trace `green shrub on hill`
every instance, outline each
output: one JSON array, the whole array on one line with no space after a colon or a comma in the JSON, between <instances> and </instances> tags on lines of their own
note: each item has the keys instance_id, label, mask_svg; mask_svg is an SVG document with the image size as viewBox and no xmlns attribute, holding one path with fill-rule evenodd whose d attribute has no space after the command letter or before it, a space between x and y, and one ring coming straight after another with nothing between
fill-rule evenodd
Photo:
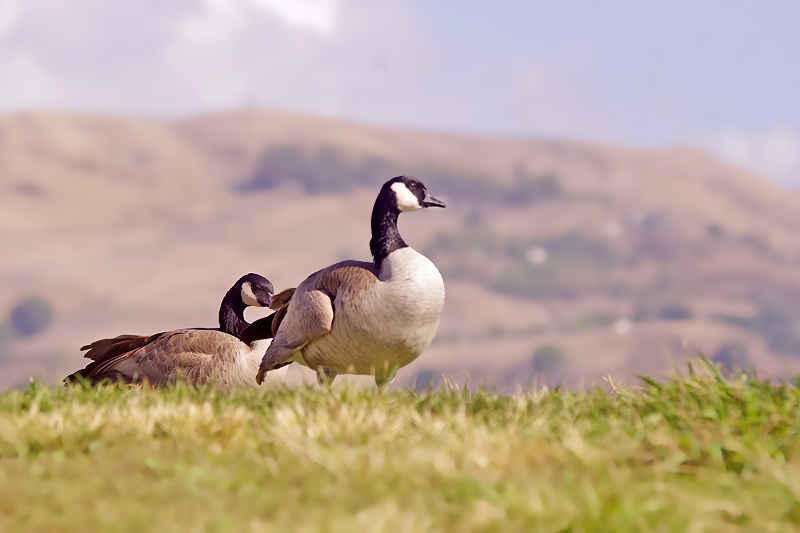
<instances>
[{"instance_id":1,"label":"green shrub on hill","mask_svg":"<svg viewBox=\"0 0 800 533\"><path fill-rule=\"evenodd\" d=\"M557 175L551 174L547 174L540 176L533 176L523 172L519 172L515 184L503 193L503 203L510 206L518 206L527 205L538 201L553 199L564 195L564 188L560 179Z\"/></svg>"},{"instance_id":2,"label":"green shrub on hill","mask_svg":"<svg viewBox=\"0 0 800 533\"><path fill-rule=\"evenodd\" d=\"M532 357L532 365L535 372L550 372L558 369L566 365L567 359L564 350L560 347L556 345L546 345L538 348L534 353Z\"/></svg>"},{"instance_id":3,"label":"green shrub on hill","mask_svg":"<svg viewBox=\"0 0 800 533\"><path fill-rule=\"evenodd\" d=\"M270 148L264 152L254 173L243 183L236 188L240 192L246 192L277 187L285 183L293 183L301 185L311 194L346 191L356 185L378 184L384 181L383 177L403 173L388 160L374 156L370 156L351 161L344 157L340 150L332 147L324 147L316 151L309 151L293 145Z\"/></svg>"},{"instance_id":4,"label":"green shrub on hill","mask_svg":"<svg viewBox=\"0 0 800 533\"><path fill-rule=\"evenodd\" d=\"M429 369L422 369L413 377L413 385L416 390L421 391L427 390L429 388L440 384L441 380L441 373L436 372Z\"/></svg>"},{"instance_id":5,"label":"green shrub on hill","mask_svg":"<svg viewBox=\"0 0 800 533\"><path fill-rule=\"evenodd\" d=\"M11 311L9 323L15 334L20 337L24 337L31 336L43 330L50 325L53 319L53 313L49 304L40 298L34 297L29 297L14 306Z\"/></svg>"},{"instance_id":6,"label":"green shrub on hill","mask_svg":"<svg viewBox=\"0 0 800 533\"><path fill-rule=\"evenodd\" d=\"M523 171L518 171L515 183L509 186L502 185L493 176L476 173L460 172L434 166L410 167L404 163L373 155L351 156L332 146L324 146L313 150L292 145L270 147L263 152L255 170L244 182L236 186L236 190L241 193L274 188L286 183L294 183L302 186L311 194L346 191L357 185L379 186L390 177L401 175L411 175L422 179L431 191L440 196L475 203L498 203L513 206L523 206L538 201L552 199L563 195L564 189L558 175L533 176Z\"/></svg>"},{"instance_id":7,"label":"green shrub on hill","mask_svg":"<svg viewBox=\"0 0 800 533\"><path fill-rule=\"evenodd\" d=\"M746 370L752 367L749 351L745 345L737 341L728 342L721 346L711 359L712 362L720 364L722 368L729 372L734 372L738 370Z\"/></svg>"},{"instance_id":8,"label":"green shrub on hill","mask_svg":"<svg viewBox=\"0 0 800 533\"><path fill-rule=\"evenodd\" d=\"M5 324L0 324L0 359L3 359L7 352L9 346L15 336L13 331L11 327Z\"/></svg>"},{"instance_id":9,"label":"green shrub on hill","mask_svg":"<svg viewBox=\"0 0 800 533\"><path fill-rule=\"evenodd\" d=\"M659 312L659 318L666 320L688 320L693 316L691 310L684 304L676 302L672 302L662 306Z\"/></svg>"},{"instance_id":10,"label":"green shrub on hill","mask_svg":"<svg viewBox=\"0 0 800 533\"><path fill-rule=\"evenodd\" d=\"M796 313L784 307L770 304L766 304L761 307L756 315L750 318L727 315L715 315L718 320L725 322L762 335L767 341L770 349L789 354L800 355L800 336L798 336L798 325L800 321Z\"/></svg>"}]
</instances>

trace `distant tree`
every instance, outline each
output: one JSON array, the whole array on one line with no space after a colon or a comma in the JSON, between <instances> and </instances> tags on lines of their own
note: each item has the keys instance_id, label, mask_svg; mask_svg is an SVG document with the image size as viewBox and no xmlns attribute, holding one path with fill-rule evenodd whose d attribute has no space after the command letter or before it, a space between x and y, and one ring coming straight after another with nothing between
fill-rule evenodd
<instances>
[{"instance_id":1,"label":"distant tree","mask_svg":"<svg viewBox=\"0 0 800 533\"><path fill-rule=\"evenodd\" d=\"M712 223L707 225L706 229L706 233L710 238L720 239L726 236L724 229L719 225L715 223Z\"/></svg>"},{"instance_id":2,"label":"distant tree","mask_svg":"<svg viewBox=\"0 0 800 533\"><path fill-rule=\"evenodd\" d=\"M665 304L661 309L659 315L661 319L668 320L686 320L692 318L692 313L685 305L678 303L671 303L669 304Z\"/></svg>"},{"instance_id":3,"label":"distant tree","mask_svg":"<svg viewBox=\"0 0 800 533\"><path fill-rule=\"evenodd\" d=\"M6 354L7 347L14 338L14 334L11 327L6 324L0 324L0 360L2 360Z\"/></svg>"},{"instance_id":4,"label":"distant tree","mask_svg":"<svg viewBox=\"0 0 800 533\"><path fill-rule=\"evenodd\" d=\"M563 187L559 176L549 174L536 177L530 176L526 172L518 170L517 178L515 184L504 192L502 199L505 204L513 206L520 206L529 204L537 201L551 199L562 195L563 191Z\"/></svg>"},{"instance_id":5,"label":"distant tree","mask_svg":"<svg viewBox=\"0 0 800 533\"><path fill-rule=\"evenodd\" d=\"M534 353L532 359L532 363L534 371L539 372L549 372L565 365L567 360L564 350L560 347L556 345L545 345L538 348Z\"/></svg>"},{"instance_id":6,"label":"distant tree","mask_svg":"<svg viewBox=\"0 0 800 533\"><path fill-rule=\"evenodd\" d=\"M636 307L632 319L635 322L642 322L651 319L653 315L652 311L652 307L649 303L645 302L640 302Z\"/></svg>"},{"instance_id":7,"label":"distant tree","mask_svg":"<svg viewBox=\"0 0 800 533\"><path fill-rule=\"evenodd\" d=\"M429 386L433 386L436 382L439 374L429 369L421 369L416 375L414 379L414 386L417 391L426 390Z\"/></svg>"},{"instance_id":8,"label":"distant tree","mask_svg":"<svg viewBox=\"0 0 800 533\"><path fill-rule=\"evenodd\" d=\"M52 321L53 317L53 313L48 303L40 298L30 297L17 304L11 311L10 322L11 327L16 335L20 337L26 337L38 333L48 327Z\"/></svg>"},{"instance_id":9,"label":"distant tree","mask_svg":"<svg viewBox=\"0 0 800 533\"><path fill-rule=\"evenodd\" d=\"M797 320L795 313L782 307L773 305L763 305L756 316L752 321L751 327L766 338L771 349L781 352L800 355L800 339L797 334L796 329Z\"/></svg>"},{"instance_id":10,"label":"distant tree","mask_svg":"<svg viewBox=\"0 0 800 533\"><path fill-rule=\"evenodd\" d=\"M733 341L724 344L711 359L712 362L718 363L725 369L732 373L737 368L743 370L750 368L752 366L747 347L743 344L737 341Z\"/></svg>"},{"instance_id":11,"label":"distant tree","mask_svg":"<svg viewBox=\"0 0 800 533\"><path fill-rule=\"evenodd\" d=\"M285 183L295 183L301 185L311 194L346 191L356 185L370 184L375 185L385 181L386 177L396 175L400 166L388 160L375 156L357 158L351 157L334 146L323 146L313 150L305 150L298 146L289 145L272 147L264 151L254 172L245 182L236 186L235 190L244 193L277 187Z\"/></svg>"},{"instance_id":12,"label":"distant tree","mask_svg":"<svg viewBox=\"0 0 800 533\"><path fill-rule=\"evenodd\" d=\"M800 338L797 333L798 318L795 313L784 307L771 304L763 304L756 315L751 318L720 314L715 316L719 320L750 331L760 334L766 339L771 350L789 354L800 355Z\"/></svg>"}]
</instances>

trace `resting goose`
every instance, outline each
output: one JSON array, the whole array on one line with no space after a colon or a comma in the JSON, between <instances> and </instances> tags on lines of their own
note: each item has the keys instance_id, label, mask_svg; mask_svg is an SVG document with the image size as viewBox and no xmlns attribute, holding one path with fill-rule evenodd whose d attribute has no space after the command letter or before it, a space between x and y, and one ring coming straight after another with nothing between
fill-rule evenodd
<instances>
[{"instance_id":1,"label":"resting goose","mask_svg":"<svg viewBox=\"0 0 800 533\"><path fill-rule=\"evenodd\" d=\"M398 233L397 222L400 213L428 207L445 207L444 203L431 196L418 179L402 176L393 179L384 184L375 202L371 219L372 237L369 243L374 262L346 261L335 264L311 275L298 286L288 303L270 318L275 336L262 361L256 378L259 384L275 369L288 362L295 361L316 371L320 383L332 381L337 374L373 375L379 387L392 380L397 370L415 360L432 341L437 331L445 296L443 279L431 261L408 246Z\"/></svg>"},{"instance_id":2,"label":"resting goose","mask_svg":"<svg viewBox=\"0 0 800 533\"><path fill-rule=\"evenodd\" d=\"M260 321L260 325L249 329L246 337L242 334L249 325L243 317L247 306L268 307L273 303L273 286L267 279L256 274L249 274L239 279L223 298L219 313L220 329L191 328L159 333L152 336L122 335L112 339L101 339L81 348L88 351L84 356L94 361L83 369L65 378L65 382L78 381L79 376L95 385L104 380L121 381L128 383L148 382L156 387L181 379L194 384L212 383L222 388L242 386L255 386L254 377L272 334L270 322ZM281 369L269 383L282 382L287 369ZM286 301L276 299L276 304L281 305Z\"/></svg>"}]
</instances>

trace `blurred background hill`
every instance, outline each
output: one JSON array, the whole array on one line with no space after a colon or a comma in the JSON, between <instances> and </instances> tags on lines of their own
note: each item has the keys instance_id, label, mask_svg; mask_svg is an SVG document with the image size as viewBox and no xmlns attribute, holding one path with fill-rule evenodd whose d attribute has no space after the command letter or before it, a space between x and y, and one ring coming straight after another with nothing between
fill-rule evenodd
<instances>
[{"instance_id":1,"label":"blurred background hill","mask_svg":"<svg viewBox=\"0 0 800 533\"><path fill-rule=\"evenodd\" d=\"M399 375L400 383L427 382L443 373L512 390L534 379L573 385L609 374L622 381L639 372L657 374L702 352L727 367L755 367L763 376L786 377L800 372L800 104L800 69L790 68L800 47L800 4L787 0L759 4L742 0L564 2L372 0L117 0L0 0L0 387L20 385L33 375L53 381L83 365L79 347L100 337L215 324L220 297L239 276L252 271L268 276L278 289L295 285L318 268L344 258L368 259L369 215L378 186L393 175L417 175L449 208L400 217L405 240L432 259L446 277L447 303L435 345ZM295 368L292 381L308 376Z\"/></svg>"},{"instance_id":2,"label":"blurred background hill","mask_svg":"<svg viewBox=\"0 0 800 533\"><path fill-rule=\"evenodd\" d=\"M445 373L512 388L533 378L574 383L610 374L621 381L633 372L656 373L699 352L779 377L800 371L800 235L800 196L693 149L642 151L586 143L470 137L376 128L286 113L251 111L212 115L174 122L67 114L16 114L0 119L0 230L8 250L0 267L0 308L10 310L31 297L45 303L54 322L36 335L17 334L3 343L3 385L19 384L34 374L53 380L83 364L78 347L97 338L191 326L213 326L220 297L237 277L251 270L268 276L278 289L296 285L317 268L345 258L368 259L369 217L378 185L396 174L418 175L449 208L402 216L401 229L407 242L433 259L446 278L447 304L435 345L399 375L404 383Z\"/></svg>"}]
</instances>

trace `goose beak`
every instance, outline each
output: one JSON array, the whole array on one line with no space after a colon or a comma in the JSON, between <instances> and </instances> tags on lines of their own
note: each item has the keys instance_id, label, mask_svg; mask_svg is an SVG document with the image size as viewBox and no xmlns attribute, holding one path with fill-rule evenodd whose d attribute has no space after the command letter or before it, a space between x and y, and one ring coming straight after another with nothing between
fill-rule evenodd
<instances>
[{"instance_id":1,"label":"goose beak","mask_svg":"<svg viewBox=\"0 0 800 533\"><path fill-rule=\"evenodd\" d=\"M433 197L426 191L425 196L422 202L422 207L437 207L446 208L445 204L441 201Z\"/></svg>"},{"instance_id":2,"label":"goose beak","mask_svg":"<svg viewBox=\"0 0 800 533\"><path fill-rule=\"evenodd\" d=\"M269 308L272 302L272 296L271 294L267 294L266 298L262 298L260 297L259 296L258 301L261 307L268 308Z\"/></svg>"}]
</instances>

